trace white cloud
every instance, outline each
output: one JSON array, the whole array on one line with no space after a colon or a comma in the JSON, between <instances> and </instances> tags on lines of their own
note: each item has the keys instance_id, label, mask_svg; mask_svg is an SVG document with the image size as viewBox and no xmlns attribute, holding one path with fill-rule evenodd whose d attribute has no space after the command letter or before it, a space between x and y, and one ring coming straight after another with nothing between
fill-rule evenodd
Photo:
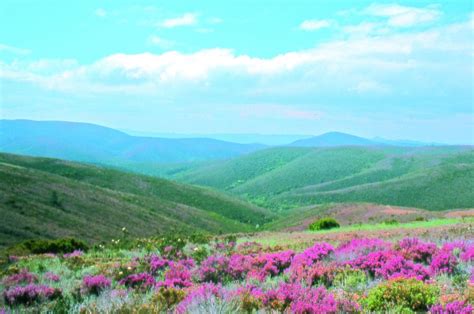
<instances>
[{"instance_id":1,"label":"white cloud","mask_svg":"<svg viewBox=\"0 0 474 314\"><path fill-rule=\"evenodd\" d=\"M210 18L206 21L210 24L219 24L223 22L223 19L216 17L212 17L214 18Z\"/></svg>"},{"instance_id":2,"label":"white cloud","mask_svg":"<svg viewBox=\"0 0 474 314\"><path fill-rule=\"evenodd\" d=\"M182 15L182 16L170 19L164 20L161 24L162 27L168 28L172 28L182 26L189 26L197 24L198 20L197 19L197 14L193 13L186 13Z\"/></svg>"},{"instance_id":3,"label":"white cloud","mask_svg":"<svg viewBox=\"0 0 474 314\"><path fill-rule=\"evenodd\" d=\"M310 110L300 109L294 106L290 106L274 104L256 104L252 105L238 106L233 109L239 113L241 117L250 118L271 118L275 119L306 120L320 120L323 115L321 112L317 111Z\"/></svg>"},{"instance_id":4,"label":"white cloud","mask_svg":"<svg viewBox=\"0 0 474 314\"><path fill-rule=\"evenodd\" d=\"M12 53L13 54L23 55L30 54L31 52L30 50L16 47L8 45L2 44L0 44L0 52Z\"/></svg>"},{"instance_id":5,"label":"white cloud","mask_svg":"<svg viewBox=\"0 0 474 314\"><path fill-rule=\"evenodd\" d=\"M101 17L101 18L106 17L107 13L107 11L106 10L102 8L97 8L99 9L96 9L94 13L95 13L96 16Z\"/></svg>"},{"instance_id":6,"label":"white cloud","mask_svg":"<svg viewBox=\"0 0 474 314\"><path fill-rule=\"evenodd\" d=\"M330 22L326 20L304 20L299 26L300 29L306 31L313 31L328 27L330 26Z\"/></svg>"},{"instance_id":7,"label":"white cloud","mask_svg":"<svg viewBox=\"0 0 474 314\"><path fill-rule=\"evenodd\" d=\"M138 91L145 93L160 93L191 94L190 89L197 93L220 93L224 95L231 89L249 97L261 97L271 95L316 93L320 91L369 93L373 91L381 92L388 91L397 92L394 86L407 84L411 80L417 83L432 79L428 73L436 73L438 80L445 80L438 73L444 73L443 77L456 76L461 80L465 73L472 70L472 46L469 40L473 34L470 21L427 31L379 36L330 41L313 49L290 52L267 58L254 57L222 48L205 49L191 53L169 51L159 54L148 53L132 54L113 54L89 64L65 63L22 63L16 62L0 64L0 77L12 80L31 82L50 89L103 92ZM159 46L165 43L165 39L156 36L148 39ZM295 117L301 113L292 113Z\"/></svg>"},{"instance_id":8,"label":"white cloud","mask_svg":"<svg viewBox=\"0 0 474 314\"><path fill-rule=\"evenodd\" d=\"M151 35L148 39L148 42L152 45L157 46L163 49L167 49L171 48L174 44L174 42L160 37L155 35Z\"/></svg>"},{"instance_id":9,"label":"white cloud","mask_svg":"<svg viewBox=\"0 0 474 314\"><path fill-rule=\"evenodd\" d=\"M371 15L375 16L388 18L388 25L395 27L409 27L434 21L434 20L438 19L441 14L440 11L432 7L420 8L405 6L394 4L373 4L365 9L365 13Z\"/></svg>"},{"instance_id":10,"label":"white cloud","mask_svg":"<svg viewBox=\"0 0 474 314\"><path fill-rule=\"evenodd\" d=\"M360 94L367 93L386 93L390 91L389 87L376 81L370 80L363 80L359 82L358 82L356 86L349 88L349 91L353 91Z\"/></svg>"}]
</instances>

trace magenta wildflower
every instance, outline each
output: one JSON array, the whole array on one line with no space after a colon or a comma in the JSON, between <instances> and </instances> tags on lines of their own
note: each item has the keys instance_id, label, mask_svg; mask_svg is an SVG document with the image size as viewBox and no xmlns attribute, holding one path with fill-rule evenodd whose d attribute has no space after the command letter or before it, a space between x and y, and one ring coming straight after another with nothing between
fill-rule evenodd
<instances>
[{"instance_id":1,"label":"magenta wildflower","mask_svg":"<svg viewBox=\"0 0 474 314\"><path fill-rule=\"evenodd\" d=\"M467 246L466 246L464 250L460 255L460 259L464 262L470 262L474 261L474 244L472 244Z\"/></svg>"},{"instance_id":2,"label":"magenta wildflower","mask_svg":"<svg viewBox=\"0 0 474 314\"><path fill-rule=\"evenodd\" d=\"M169 268L165 274L165 281L157 283L157 287L176 288L181 288L188 287L192 286L191 273L186 264L179 262L171 262Z\"/></svg>"},{"instance_id":3,"label":"magenta wildflower","mask_svg":"<svg viewBox=\"0 0 474 314\"><path fill-rule=\"evenodd\" d=\"M434 273L446 273L450 274L454 272L458 263L457 259L449 249L441 249L438 253L433 256L432 261L430 265L431 269Z\"/></svg>"},{"instance_id":4,"label":"magenta wildflower","mask_svg":"<svg viewBox=\"0 0 474 314\"><path fill-rule=\"evenodd\" d=\"M111 281L103 275L97 275L95 276L85 276L83 279L82 289L84 293L99 295L102 291L110 287L111 285Z\"/></svg>"},{"instance_id":5,"label":"magenta wildflower","mask_svg":"<svg viewBox=\"0 0 474 314\"><path fill-rule=\"evenodd\" d=\"M64 254L63 257L66 258L74 258L81 257L83 255L83 251L79 250L74 250L73 252Z\"/></svg>"},{"instance_id":6,"label":"magenta wildflower","mask_svg":"<svg viewBox=\"0 0 474 314\"><path fill-rule=\"evenodd\" d=\"M60 276L51 272L48 272L43 275L45 276L43 276L45 280L48 280L54 282L58 282L60 280Z\"/></svg>"},{"instance_id":7,"label":"magenta wildflower","mask_svg":"<svg viewBox=\"0 0 474 314\"><path fill-rule=\"evenodd\" d=\"M41 301L51 300L60 296L61 294L61 290L53 288L43 285L30 284L26 286L20 286L12 287L4 291L4 296L5 302L9 305L17 305L21 304L26 305L31 305L34 303L43 302Z\"/></svg>"},{"instance_id":8,"label":"magenta wildflower","mask_svg":"<svg viewBox=\"0 0 474 314\"><path fill-rule=\"evenodd\" d=\"M432 306L429 311L432 314L471 314L474 312L474 308L473 305L463 301L455 301L444 305L444 306L440 304Z\"/></svg>"},{"instance_id":9,"label":"magenta wildflower","mask_svg":"<svg viewBox=\"0 0 474 314\"><path fill-rule=\"evenodd\" d=\"M27 271L29 270L26 269L22 269L19 273L11 275L7 277L3 280L3 284L8 287L11 286L23 284L30 284L34 283L38 281L38 277L34 274Z\"/></svg>"},{"instance_id":10,"label":"magenta wildflower","mask_svg":"<svg viewBox=\"0 0 474 314\"><path fill-rule=\"evenodd\" d=\"M142 289L147 289L155 285L155 278L149 274L147 273L139 273L137 274L132 274L126 277L119 282L119 284L126 286L127 288Z\"/></svg>"},{"instance_id":11,"label":"magenta wildflower","mask_svg":"<svg viewBox=\"0 0 474 314\"><path fill-rule=\"evenodd\" d=\"M230 258L226 256L220 255L211 255L205 260L201 263L198 272L198 276L201 282L212 282L216 283L223 282L229 279L231 270L229 266Z\"/></svg>"},{"instance_id":12,"label":"magenta wildflower","mask_svg":"<svg viewBox=\"0 0 474 314\"><path fill-rule=\"evenodd\" d=\"M359 239L353 239L350 241L340 244L337 248L335 252L338 260L351 260L369 253L377 251L381 251L390 249L391 244L380 239L374 238L361 238Z\"/></svg>"},{"instance_id":13,"label":"magenta wildflower","mask_svg":"<svg viewBox=\"0 0 474 314\"><path fill-rule=\"evenodd\" d=\"M169 265L170 261L166 259L156 255L152 255L149 259L149 262L151 273L155 274L158 272L156 271L162 270Z\"/></svg>"},{"instance_id":14,"label":"magenta wildflower","mask_svg":"<svg viewBox=\"0 0 474 314\"><path fill-rule=\"evenodd\" d=\"M225 291L220 284L218 285L211 283L205 283L201 285L189 291L189 292L183 301L178 305L176 309L176 313L187 313L190 306L196 303L199 303L208 300L212 298L224 299L225 295Z\"/></svg>"},{"instance_id":15,"label":"magenta wildflower","mask_svg":"<svg viewBox=\"0 0 474 314\"><path fill-rule=\"evenodd\" d=\"M437 248L435 244L428 242L424 242L416 238L406 238L400 241L398 245L402 254L408 259L410 259L416 262L421 262L428 263L431 261L431 257L437 252Z\"/></svg>"}]
</instances>

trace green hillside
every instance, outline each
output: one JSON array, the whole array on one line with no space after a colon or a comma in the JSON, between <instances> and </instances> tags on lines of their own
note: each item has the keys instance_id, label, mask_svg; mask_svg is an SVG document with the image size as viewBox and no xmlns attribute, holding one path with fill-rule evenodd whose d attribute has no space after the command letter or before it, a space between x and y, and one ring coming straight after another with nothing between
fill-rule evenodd
<instances>
[{"instance_id":1,"label":"green hillside","mask_svg":"<svg viewBox=\"0 0 474 314\"><path fill-rule=\"evenodd\" d=\"M82 164L53 159L26 157L0 153L0 247L23 239L41 237L50 238L64 236L73 236L92 241L106 240L121 235L121 227L126 227L132 236L149 236L178 229L185 229L189 231L232 232L253 230L256 224L261 224L273 217L268 211L229 196L207 189L180 184L161 179Z\"/></svg>"},{"instance_id":2,"label":"green hillside","mask_svg":"<svg viewBox=\"0 0 474 314\"><path fill-rule=\"evenodd\" d=\"M218 188L243 197L259 205L275 209L286 209L315 204L322 204L332 202L370 202L382 204L417 207L432 210L474 207L473 181L474 153L472 147L453 146L445 147L374 147L301 148L285 147L269 149L221 162L186 169L174 175L176 179L186 182Z\"/></svg>"}]
</instances>

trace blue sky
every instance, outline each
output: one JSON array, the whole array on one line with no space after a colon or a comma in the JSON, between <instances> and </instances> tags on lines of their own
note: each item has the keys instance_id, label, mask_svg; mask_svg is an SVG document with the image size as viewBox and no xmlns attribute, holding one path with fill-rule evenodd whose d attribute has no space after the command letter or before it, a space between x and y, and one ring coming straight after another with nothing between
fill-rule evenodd
<instances>
[{"instance_id":1,"label":"blue sky","mask_svg":"<svg viewBox=\"0 0 474 314\"><path fill-rule=\"evenodd\" d=\"M317 134L335 130L371 137L376 136L456 143L473 143L473 75L474 37L472 1L410 1L388 2L362 1L234 1L230 5L223 1L4 1L0 3L0 114L2 118L19 118L92 122L117 128L162 133L230 133Z\"/></svg>"}]
</instances>

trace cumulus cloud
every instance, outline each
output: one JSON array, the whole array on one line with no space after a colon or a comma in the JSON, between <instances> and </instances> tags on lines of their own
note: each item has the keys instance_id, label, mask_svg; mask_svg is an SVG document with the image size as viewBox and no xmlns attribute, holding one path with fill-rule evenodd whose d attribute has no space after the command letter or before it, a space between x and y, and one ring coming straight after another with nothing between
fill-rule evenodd
<instances>
[{"instance_id":1,"label":"cumulus cloud","mask_svg":"<svg viewBox=\"0 0 474 314\"><path fill-rule=\"evenodd\" d=\"M161 24L162 27L169 28L173 28L183 26L191 26L197 24L198 20L197 19L197 14L193 13L186 13L181 16L174 18L164 20Z\"/></svg>"},{"instance_id":2,"label":"cumulus cloud","mask_svg":"<svg viewBox=\"0 0 474 314\"><path fill-rule=\"evenodd\" d=\"M311 95L323 95L333 97L339 93L359 94L398 92L402 89L407 93L421 85L432 90L442 82L455 84L448 77L455 75L458 82L472 74L472 47L469 40L473 34L471 21L425 31L381 36L367 36L329 41L312 49L290 52L266 58L237 54L231 49L220 48L206 49L190 53L169 51L158 54L148 52L136 54L112 54L89 64L79 64L75 62L14 62L0 64L0 78L28 82L45 88L64 91L104 93L146 93L180 97L193 94L196 101L208 96L212 99L225 98L232 92L234 98L244 98L248 101L259 99L268 103L277 97L291 99ZM158 37L149 37L150 43L160 45L165 44L165 39ZM303 117L311 116L299 111L286 114Z\"/></svg>"},{"instance_id":3,"label":"cumulus cloud","mask_svg":"<svg viewBox=\"0 0 474 314\"><path fill-rule=\"evenodd\" d=\"M13 54L24 55L31 53L31 51L27 49L21 48L16 47L4 44L0 44L0 52L4 52Z\"/></svg>"},{"instance_id":4,"label":"cumulus cloud","mask_svg":"<svg viewBox=\"0 0 474 314\"><path fill-rule=\"evenodd\" d=\"M155 35L151 35L148 39L148 43L152 45L157 46L163 49L167 49L171 48L174 44L174 42L163 38Z\"/></svg>"},{"instance_id":5,"label":"cumulus cloud","mask_svg":"<svg viewBox=\"0 0 474 314\"><path fill-rule=\"evenodd\" d=\"M390 91L389 87L376 81L370 80L363 80L359 82L355 85L356 86L350 88L349 91L353 91L360 94L367 93L386 93Z\"/></svg>"},{"instance_id":6,"label":"cumulus cloud","mask_svg":"<svg viewBox=\"0 0 474 314\"><path fill-rule=\"evenodd\" d=\"M101 17L101 18L106 17L107 13L107 11L106 10L102 8L97 8L99 9L96 9L94 13L95 13L96 16Z\"/></svg>"},{"instance_id":7,"label":"cumulus cloud","mask_svg":"<svg viewBox=\"0 0 474 314\"><path fill-rule=\"evenodd\" d=\"M322 116L322 113L318 111L299 109L298 107L273 104L255 104L251 105L245 105L234 108L239 111L241 117L250 118L268 118L279 119L302 120L320 120Z\"/></svg>"},{"instance_id":8,"label":"cumulus cloud","mask_svg":"<svg viewBox=\"0 0 474 314\"><path fill-rule=\"evenodd\" d=\"M300 29L306 31L313 31L328 27L330 26L330 22L327 20L304 20L299 26Z\"/></svg>"},{"instance_id":9,"label":"cumulus cloud","mask_svg":"<svg viewBox=\"0 0 474 314\"><path fill-rule=\"evenodd\" d=\"M373 4L365 9L365 13L371 15L380 17L384 17L388 19L388 25L395 27L409 27L434 21L440 17L441 12L435 8L431 7L421 8L397 5L398 4Z\"/></svg>"}]
</instances>

